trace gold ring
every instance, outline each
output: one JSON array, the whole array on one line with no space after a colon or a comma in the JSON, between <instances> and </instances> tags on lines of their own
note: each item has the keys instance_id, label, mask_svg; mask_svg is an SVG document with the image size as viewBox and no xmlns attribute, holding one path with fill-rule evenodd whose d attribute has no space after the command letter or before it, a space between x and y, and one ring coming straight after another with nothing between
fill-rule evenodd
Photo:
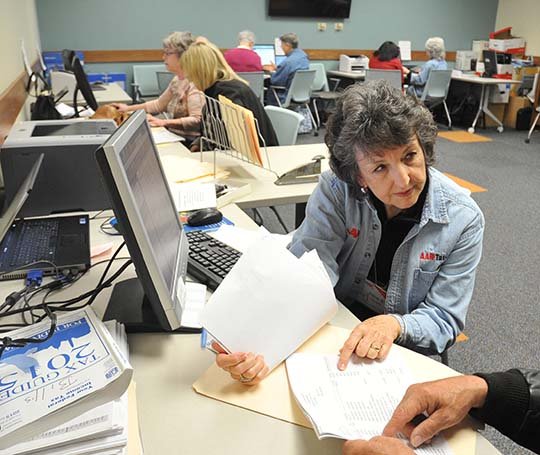
<instances>
[{"instance_id":1,"label":"gold ring","mask_svg":"<svg viewBox=\"0 0 540 455\"><path fill-rule=\"evenodd\" d=\"M372 345L371 344L370 349L372 349L376 351L380 351L382 347L377 347Z\"/></svg>"},{"instance_id":2,"label":"gold ring","mask_svg":"<svg viewBox=\"0 0 540 455\"><path fill-rule=\"evenodd\" d=\"M240 376L240 382L244 383L251 382L252 380L252 378L249 378L245 377L242 373Z\"/></svg>"}]
</instances>

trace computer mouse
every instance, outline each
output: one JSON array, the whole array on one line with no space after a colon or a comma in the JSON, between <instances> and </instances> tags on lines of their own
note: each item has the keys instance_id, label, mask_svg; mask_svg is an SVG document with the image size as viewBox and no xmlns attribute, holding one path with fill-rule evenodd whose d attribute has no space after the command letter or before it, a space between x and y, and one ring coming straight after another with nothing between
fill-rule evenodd
<instances>
[{"instance_id":1,"label":"computer mouse","mask_svg":"<svg viewBox=\"0 0 540 455\"><path fill-rule=\"evenodd\" d=\"M203 209L197 210L187 217L187 224L190 226L200 226L210 224L217 223L221 221L223 217L222 213L216 208L207 208Z\"/></svg>"}]
</instances>

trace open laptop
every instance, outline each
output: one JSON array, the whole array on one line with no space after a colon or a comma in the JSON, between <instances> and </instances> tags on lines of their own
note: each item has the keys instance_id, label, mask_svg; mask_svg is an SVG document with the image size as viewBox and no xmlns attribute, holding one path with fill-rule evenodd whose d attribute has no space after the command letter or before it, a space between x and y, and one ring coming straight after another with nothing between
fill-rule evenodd
<instances>
[{"instance_id":1,"label":"open laptop","mask_svg":"<svg viewBox=\"0 0 540 455\"><path fill-rule=\"evenodd\" d=\"M41 154L33 165L29 173L0 219L0 280L25 278L28 271L37 269L42 270L44 275L52 275L67 270L77 272L86 270L90 266L89 215L77 215L56 217L21 219L15 219L32 189L45 154Z\"/></svg>"},{"instance_id":2,"label":"open laptop","mask_svg":"<svg viewBox=\"0 0 540 455\"><path fill-rule=\"evenodd\" d=\"M261 65L268 65L275 62L275 53L273 44L257 44L253 46L253 51L257 53L261 60Z\"/></svg>"}]
</instances>

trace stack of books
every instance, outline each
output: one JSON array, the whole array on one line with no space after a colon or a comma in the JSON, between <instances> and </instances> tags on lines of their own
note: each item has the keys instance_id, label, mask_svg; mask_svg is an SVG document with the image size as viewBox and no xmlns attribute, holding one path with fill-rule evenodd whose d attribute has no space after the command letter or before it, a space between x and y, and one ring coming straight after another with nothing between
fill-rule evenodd
<instances>
[{"instance_id":1,"label":"stack of books","mask_svg":"<svg viewBox=\"0 0 540 455\"><path fill-rule=\"evenodd\" d=\"M41 343L32 343L25 346L6 349L0 359L0 421L4 423L0 428L0 455L72 455L95 454L119 455L127 453L128 439L128 421L135 405L131 383L132 369L128 361L127 339L123 325L113 321L104 323L97 318L91 309L87 308L59 316L53 337ZM46 338L51 324L44 322L13 331L6 335L13 339L24 338ZM138 427L129 427L130 446L140 447Z\"/></svg>"}]
</instances>

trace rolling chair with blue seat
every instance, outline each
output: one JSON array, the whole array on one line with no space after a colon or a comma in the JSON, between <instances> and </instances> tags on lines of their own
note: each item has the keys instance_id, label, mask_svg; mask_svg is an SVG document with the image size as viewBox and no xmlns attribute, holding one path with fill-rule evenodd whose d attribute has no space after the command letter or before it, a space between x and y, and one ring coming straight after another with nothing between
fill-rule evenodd
<instances>
[{"instance_id":1,"label":"rolling chair with blue seat","mask_svg":"<svg viewBox=\"0 0 540 455\"><path fill-rule=\"evenodd\" d=\"M303 106L307 108L316 133L318 125L310 109L311 91L316 71L314 70L297 70L294 75L288 90L286 87L270 86L272 92L280 107L287 108L291 108L297 106ZM285 99L282 103L278 95L278 91L283 91L287 90Z\"/></svg>"},{"instance_id":2,"label":"rolling chair with blue seat","mask_svg":"<svg viewBox=\"0 0 540 455\"><path fill-rule=\"evenodd\" d=\"M393 70L371 69L367 69L365 73L365 80L366 82L374 80L385 80L393 87L397 88L401 90L402 88L402 74L400 70Z\"/></svg>"},{"instance_id":3,"label":"rolling chair with blue seat","mask_svg":"<svg viewBox=\"0 0 540 455\"><path fill-rule=\"evenodd\" d=\"M337 89L341 79L333 78L329 79L333 84L332 89L330 89L329 82L326 73L326 69L322 63L310 63L309 68L316 71L314 81L312 85L311 99L313 106L313 110L315 114L316 118L317 131L314 135L318 135L318 130L321 125L321 121L318 110L317 100L320 100L324 102L335 102L341 94Z\"/></svg>"},{"instance_id":4,"label":"rolling chair with blue seat","mask_svg":"<svg viewBox=\"0 0 540 455\"><path fill-rule=\"evenodd\" d=\"M451 80L452 70L431 70L420 99L430 110L439 105L443 104L448 122L448 129L452 130L452 123L446 100L448 93Z\"/></svg>"},{"instance_id":5,"label":"rolling chair with blue seat","mask_svg":"<svg viewBox=\"0 0 540 455\"><path fill-rule=\"evenodd\" d=\"M248 82L250 87L252 90L260 100L264 106L264 72L260 72L238 72L237 75L241 78Z\"/></svg>"},{"instance_id":6,"label":"rolling chair with blue seat","mask_svg":"<svg viewBox=\"0 0 540 455\"><path fill-rule=\"evenodd\" d=\"M291 110L274 106L265 106L265 111L270 119L270 120L278 138L279 146L294 145L295 146L300 125L304 117L300 114Z\"/></svg>"},{"instance_id":7,"label":"rolling chair with blue seat","mask_svg":"<svg viewBox=\"0 0 540 455\"><path fill-rule=\"evenodd\" d=\"M168 71L157 71L156 74L159 93L160 94L162 94L168 87L170 83L175 76L175 74Z\"/></svg>"},{"instance_id":8,"label":"rolling chair with blue seat","mask_svg":"<svg viewBox=\"0 0 540 455\"><path fill-rule=\"evenodd\" d=\"M158 85L157 72L166 72L166 68L164 64L151 64L147 65L133 65L133 84L132 82L133 91L132 99L135 104L143 102L148 98L156 98L161 94Z\"/></svg>"}]
</instances>

